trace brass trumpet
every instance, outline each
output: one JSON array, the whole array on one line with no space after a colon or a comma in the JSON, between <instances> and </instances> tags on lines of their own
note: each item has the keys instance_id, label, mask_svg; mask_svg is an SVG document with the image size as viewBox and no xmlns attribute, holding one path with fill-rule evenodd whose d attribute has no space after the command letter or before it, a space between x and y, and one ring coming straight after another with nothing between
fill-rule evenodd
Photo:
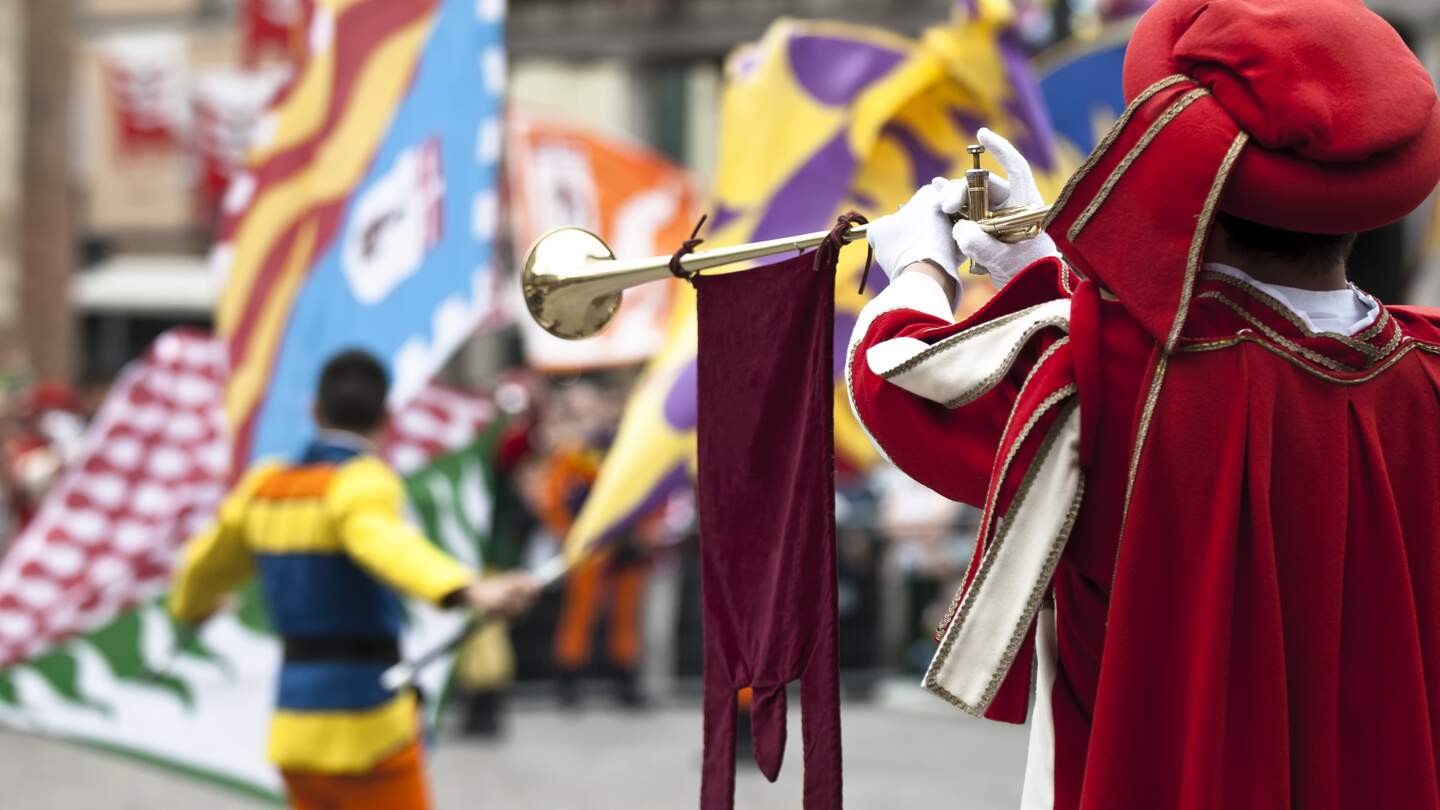
<instances>
[{"instance_id":1,"label":"brass trumpet","mask_svg":"<svg viewBox=\"0 0 1440 810\"><path fill-rule=\"evenodd\" d=\"M618 259L600 237L582 228L562 227L542 235L530 249L521 272L521 285L527 308L533 319L550 334L567 339L582 339L598 333L610 321L621 302L624 289L670 277L670 255L633 259ZM978 166L983 147L971 146L968 150L974 157L974 167L965 174L970 196L959 217L974 220L986 232L1005 242L1015 242L1038 236L1050 206L1006 208L991 212L988 206L988 172ZM829 231L816 232L695 252L682 257L680 265L689 274L724 266L792 252L797 255L824 242ZM844 234L846 243L865 239L868 225L852 225Z\"/></svg>"}]
</instances>

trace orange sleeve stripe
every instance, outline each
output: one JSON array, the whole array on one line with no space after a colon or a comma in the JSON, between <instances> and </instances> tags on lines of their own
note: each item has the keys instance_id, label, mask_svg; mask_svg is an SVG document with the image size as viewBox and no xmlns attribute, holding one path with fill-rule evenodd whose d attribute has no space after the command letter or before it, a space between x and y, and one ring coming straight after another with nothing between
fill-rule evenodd
<instances>
[{"instance_id":1,"label":"orange sleeve stripe","mask_svg":"<svg viewBox=\"0 0 1440 810\"><path fill-rule=\"evenodd\" d=\"M335 467L328 466L310 466L279 470L269 476L257 489L255 495L257 499L276 500L317 499L324 496L335 474Z\"/></svg>"}]
</instances>

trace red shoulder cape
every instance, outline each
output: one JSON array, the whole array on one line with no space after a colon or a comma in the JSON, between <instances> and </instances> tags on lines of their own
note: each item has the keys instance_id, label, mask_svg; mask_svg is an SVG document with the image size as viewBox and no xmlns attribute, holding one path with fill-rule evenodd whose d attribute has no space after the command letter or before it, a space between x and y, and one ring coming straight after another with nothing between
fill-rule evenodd
<instances>
[{"instance_id":1,"label":"red shoulder cape","mask_svg":"<svg viewBox=\"0 0 1440 810\"><path fill-rule=\"evenodd\" d=\"M1385 308L1375 325L1353 338L1310 332L1278 303L1230 277L1200 272L1183 328L1171 352L1108 295L1084 318L1077 300L1069 326L1030 335L1005 373L985 395L950 408L901 389L868 367L870 350L899 336L916 337L932 345L1049 300L1071 298L1078 277L1054 261L1027 269L977 316L959 325L903 306L866 321L848 363L856 412L881 447L910 474L950 498L994 506L990 523L1012 520L1007 508L1044 447L1004 453L1013 415L1033 406L1035 384L1052 392L1078 381L1083 423L1094 450L1084 458L1084 498L1050 585L1059 625L1059 676L1051 696L1055 731L1055 806L1091 810L1238 808L1440 808L1436 766L1440 728L1440 344L1440 316L1419 309ZM1026 645L1005 663L986 716L1022 721L1032 671ZM975 588L978 564L995 537L992 526L981 536L966 588ZM1006 455L1020 466L995 480Z\"/></svg>"}]
</instances>

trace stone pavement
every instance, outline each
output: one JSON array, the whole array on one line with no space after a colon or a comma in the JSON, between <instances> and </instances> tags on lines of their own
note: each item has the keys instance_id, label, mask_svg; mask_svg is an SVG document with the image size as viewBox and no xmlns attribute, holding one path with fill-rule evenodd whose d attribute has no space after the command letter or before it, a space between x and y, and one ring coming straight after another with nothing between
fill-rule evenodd
<instances>
[{"instance_id":1,"label":"stone pavement","mask_svg":"<svg viewBox=\"0 0 1440 810\"><path fill-rule=\"evenodd\" d=\"M545 704L521 706L511 716L511 735L500 744L475 744L444 736L432 766L439 810L683 810L697 805L700 756L699 705L681 703L630 716L597 705L569 715ZM908 686L877 702L847 704L844 709L845 795L849 810L1012 810L1017 806L1025 752L1025 729L971 720ZM0 807L13 810L253 810L266 805L99 752L9 732L0 732ZM800 810L800 728L798 715L792 715L786 761L778 784L768 784L752 766L739 772L736 806L740 810Z\"/></svg>"}]
</instances>

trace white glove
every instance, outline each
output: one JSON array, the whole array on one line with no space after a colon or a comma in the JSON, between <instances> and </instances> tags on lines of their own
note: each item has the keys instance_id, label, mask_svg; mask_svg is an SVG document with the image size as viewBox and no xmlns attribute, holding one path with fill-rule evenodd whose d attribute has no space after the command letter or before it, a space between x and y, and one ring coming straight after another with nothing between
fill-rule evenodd
<instances>
[{"instance_id":1,"label":"white glove","mask_svg":"<svg viewBox=\"0 0 1440 810\"><path fill-rule=\"evenodd\" d=\"M931 261L949 275L958 279L957 267L963 259L951 232L953 222L939 209L939 192L949 181L936 177L930 185L921 187L910 199L893 214L879 218L869 225L867 237L877 263L891 280L912 262Z\"/></svg>"},{"instance_id":2,"label":"white glove","mask_svg":"<svg viewBox=\"0 0 1440 810\"><path fill-rule=\"evenodd\" d=\"M962 220L955 224L952 234L959 249L973 261L972 269L977 272L983 269L990 276L992 283L997 289L1004 286L1019 272L1040 259L1059 255L1059 251L1050 236L1042 232L1039 236L1014 243L1003 242L986 233L974 221Z\"/></svg>"},{"instance_id":3,"label":"white glove","mask_svg":"<svg viewBox=\"0 0 1440 810\"><path fill-rule=\"evenodd\" d=\"M1041 258L1059 254L1052 239L1046 234L1012 244L1003 242L987 234L974 221L960 220L953 225L952 236L962 255L971 259L976 273L983 269L989 273L993 284L999 289L1018 272ZM977 134L980 142L995 158L1007 174L1008 180L991 174L989 181L989 197L992 208L1019 206L1040 206L1044 204L1028 162L1008 141L987 128L981 128ZM947 181L940 192L940 208L948 215L959 213L966 197L966 182L960 179Z\"/></svg>"}]
</instances>

